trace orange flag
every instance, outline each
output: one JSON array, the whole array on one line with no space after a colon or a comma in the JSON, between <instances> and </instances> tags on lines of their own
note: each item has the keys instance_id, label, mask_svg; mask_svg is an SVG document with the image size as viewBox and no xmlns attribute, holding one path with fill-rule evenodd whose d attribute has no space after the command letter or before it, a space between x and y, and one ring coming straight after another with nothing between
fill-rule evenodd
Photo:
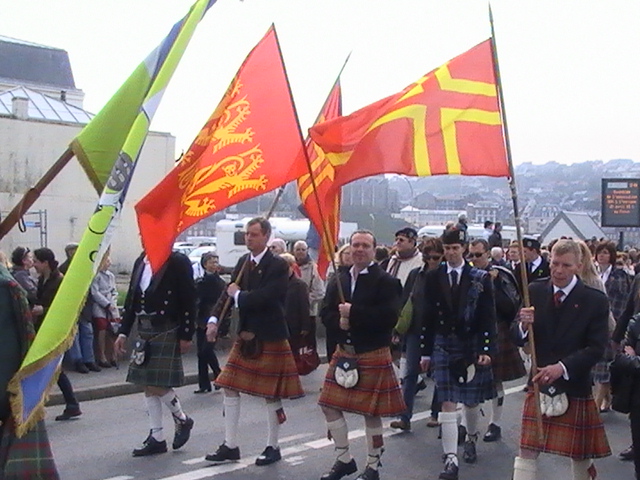
<instances>
[{"instance_id":1,"label":"orange flag","mask_svg":"<svg viewBox=\"0 0 640 480\"><path fill-rule=\"evenodd\" d=\"M325 153L328 160L335 168L334 185L340 186L363 177L384 173L396 173L414 176L423 176L449 174L499 176L508 176L508 166L494 72L490 39L482 43L431 72L400 92L361 109L348 116L335 119L310 128L310 136Z\"/></svg>"},{"instance_id":2,"label":"orange flag","mask_svg":"<svg viewBox=\"0 0 640 480\"><path fill-rule=\"evenodd\" d=\"M217 211L272 190L298 178L307 171L304 156L304 146L274 26L248 55L218 106L178 165L149 193L135 207L143 244L153 270L157 271L168 257L174 240L184 230Z\"/></svg>"},{"instance_id":3,"label":"orange flag","mask_svg":"<svg viewBox=\"0 0 640 480\"><path fill-rule=\"evenodd\" d=\"M341 188L333 189L334 175L334 167L327 159L323 151L309 139L307 143L307 150L314 182L308 172L298 179L298 191L307 217L320 236L322 248L320 249L318 261L318 270L322 278L324 279L338 240L340 220ZM334 85L319 115L316 123L324 122L341 116L342 112L340 83L338 79ZM319 195L314 194L314 183ZM335 190L335 193L329 193Z\"/></svg>"}]
</instances>

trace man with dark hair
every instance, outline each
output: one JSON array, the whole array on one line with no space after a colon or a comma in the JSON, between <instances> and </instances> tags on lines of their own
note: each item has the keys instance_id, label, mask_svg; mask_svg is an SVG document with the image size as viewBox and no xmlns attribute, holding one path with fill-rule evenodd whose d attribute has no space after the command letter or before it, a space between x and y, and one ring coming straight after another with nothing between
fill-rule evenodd
<instances>
[{"instance_id":1,"label":"man with dark hair","mask_svg":"<svg viewBox=\"0 0 640 480\"><path fill-rule=\"evenodd\" d=\"M237 439L240 410L240 393L264 398L267 409L268 431L267 447L256 460L256 465L263 466L279 461L281 457L278 441L280 425L287 419L280 399L287 398L297 398L304 395L288 340L289 334L284 313L290 266L280 256L274 256L267 246L271 232L271 226L266 218L258 217L249 221L246 226L245 242L249 252L240 258L231 277L231 282L214 307L207 328L207 338L213 342L217 335L219 320L228 303L232 300L239 312L238 338L234 344L227 361L215 383L224 389L224 413L225 439L215 453L207 455L205 459L217 464L241 459Z\"/></svg>"},{"instance_id":2,"label":"man with dark hair","mask_svg":"<svg viewBox=\"0 0 640 480\"><path fill-rule=\"evenodd\" d=\"M549 277L550 273L549 263L540 255L541 245L538 239L531 237L525 237L522 242L526 264L527 279L529 284L535 280ZM523 289L520 271L523 265L519 264L516 265L514 273L519 284L520 291L524 290Z\"/></svg>"},{"instance_id":3,"label":"man with dark hair","mask_svg":"<svg viewBox=\"0 0 640 480\"><path fill-rule=\"evenodd\" d=\"M64 248L66 258L63 263L59 265L59 270L62 274L66 274L72 259L76 252L78 248L79 244L75 242L69 242Z\"/></svg>"},{"instance_id":4,"label":"man with dark hair","mask_svg":"<svg viewBox=\"0 0 640 480\"><path fill-rule=\"evenodd\" d=\"M551 251L551 279L536 281L529 285L531 307L521 309L518 323L513 324L513 330L523 345L528 339L528 329L531 325L535 335L535 347L538 363L538 372L533 372L529 384L538 383L544 394L544 405L548 405L542 417L544 437L540 442L537 430L535 397L532 387L527 394L523 410L519 453L514 462L514 480L536 480L537 460L540 453L550 453L572 458L573 480L586 480L597 478L592 459L611 455L604 427L591 393L591 369L603 355L608 338L609 305L605 293L584 284L578 276L582 266L580 245L569 239L558 241Z\"/></svg>"},{"instance_id":5,"label":"man with dark hair","mask_svg":"<svg viewBox=\"0 0 640 480\"><path fill-rule=\"evenodd\" d=\"M39 275L37 289L37 297L32 310L36 330L38 330L63 280L63 275L58 268L58 263L52 250L48 248L39 248L34 251L34 268ZM57 383L63 395L66 405L62 414L57 416L54 420L61 421L68 420L72 418L80 416L82 413L74 393L72 385L65 372L61 370Z\"/></svg>"},{"instance_id":6,"label":"man with dark hair","mask_svg":"<svg viewBox=\"0 0 640 480\"><path fill-rule=\"evenodd\" d=\"M381 417L396 416L404 411L405 407L391 361L390 348L391 332L397 321L401 297L401 287L399 281L393 278L373 261L376 243L374 235L370 231L358 230L351 235L350 243L353 266L348 270L341 270L336 273L336 281L329 284L322 308L322 319L338 333L338 347L331 360L318 402L325 416L328 430L334 442L338 456L330 471L322 475L321 480L338 480L357 471L356 463L349 451L348 429L343 411L364 415L368 454L365 470L359 475L358 480L379 480L378 469L383 448L382 426ZM339 297L340 286L344 295L344 301Z\"/></svg>"},{"instance_id":7,"label":"man with dark hair","mask_svg":"<svg viewBox=\"0 0 640 480\"><path fill-rule=\"evenodd\" d=\"M172 449L180 449L189 439L194 423L184 412L174 388L184 385L184 375L181 354L187 352L191 345L196 321L196 292L191 263L186 255L173 251L158 272L154 272L144 251L135 261L125 302L125 307L120 330L113 349L119 353L125 353L125 342L136 322L139 337L136 341L127 377L127 382L143 386L150 428L150 432L140 448L134 449L132 454L136 457L165 453L167 448L163 430L163 404L171 411L175 426Z\"/></svg>"},{"instance_id":8,"label":"man with dark hair","mask_svg":"<svg viewBox=\"0 0 640 480\"><path fill-rule=\"evenodd\" d=\"M425 371L433 363L433 375L442 405L442 410L439 415L442 432L442 443L444 454L444 469L438 477L443 480L457 480L459 467L457 454L458 434L456 404L462 403L468 433L464 446L463 459L469 464L477 461L476 444L479 435L478 422L479 404L496 396L491 367L492 358L495 354L495 306L491 279L488 273L466 263L463 258L466 241L466 232L453 227L442 235L446 262L426 274L424 293L425 298L424 329L422 337L422 367Z\"/></svg>"},{"instance_id":9,"label":"man with dark hair","mask_svg":"<svg viewBox=\"0 0 640 480\"><path fill-rule=\"evenodd\" d=\"M483 239L489 241L490 236L492 235L494 231L493 227L494 223L490 220L486 220L484 223Z\"/></svg>"},{"instance_id":10,"label":"man with dark hair","mask_svg":"<svg viewBox=\"0 0 640 480\"><path fill-rule=\"evenodd\" d=\"M503 247L502 242L503 243L501 231L502 231L502 222L496 222L493 228L492 232L487 239L486 239L490 248L495 247Z\"/></svg>"},{"instance_id":11,"label":"man with dark hair","mask_svg":"<svg viewBox=\"0 0 640 480\"><path fill-rule=\"evenodd\" d=\"M406 227L395 232L394 253L386 263L380 265L393 277L399 279L403 287L411 270L423 266L422 254L417 247L417 231L411 227Z\"/></svg>"},{"instance_id":12,"label":"man with dark hair","mask_svg":"<svg viewBox=\"0 0 640 480\"><path fill-rule=\"evenodd\" d=\"M475 267L488 272L493 282L495 303L496 307L498 347L495 355L492 359L492 366L495 388L497 395L492 400L491 414L488 429L483 438L484 442L493 442L501 439L501 429L500 424L505 396L503 386L503 382L514 380L526 375L524 364L517 347L511 337L510 329L521 305L521 298L516 280L513 274L509 269L499 266L491 265L488 248L488 243L482 239L478 239L471 242L469 249L469 259Z\"/></svg>"},{"instance_id":13,"label":"man with dark hair","mask_svg":"<svg viewBox=\"0 0 640 480\"><path fill-rule=\"evenodd\" d=\"M197 345L198 369L198 378L199 388L193 392L197 394L211 392L212 388L208 369L211 368L216 379L221 370L214 348L214 343L206 340L206 329L211 310L224 291L226 284L219 274L219 256L213 252L205 252L201 258L200 262L204 272L203 276L196 281L196 287L198 300L196 337ZM227 334L229 329L225 327L221 334Z\"/></svg>"}]
</instances>

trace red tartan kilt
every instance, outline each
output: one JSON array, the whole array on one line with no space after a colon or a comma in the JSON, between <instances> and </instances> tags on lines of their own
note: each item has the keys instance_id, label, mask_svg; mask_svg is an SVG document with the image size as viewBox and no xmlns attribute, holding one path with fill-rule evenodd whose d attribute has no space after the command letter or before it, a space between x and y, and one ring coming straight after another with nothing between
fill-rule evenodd
<instances>
[{"instance_id":1,"label":"red tartan kilt","mask_svg":"<svg viewBox=\"0 0 640 480\"><path fill-rule=\"evenodd\" d=\"M264 398L298 398L305 395L301 385L292 352L288 341L285 339L280 341L264 342L263 352L257 359L244 358L240 353L239 341L235 342L229 355L227 362L215 381L217 386Z\"/></svg>"},{"instance_id":2,"label":"red tartan kilt","mask_svg":"<svg viewBox=\"0 0 640 480\"><path fill-rule=\"evenodd\" d=\"M338 346L331 360L318 402L319 405L335 409L364 415L380 417L395 417L406 411L406 407L399 384L392 366L390 350L386 347L362 354L348 354ZM348 389L342 387L335 382L334 373L338 357L356 358L358 363L359 380L355 387Z\"/></svg>"},{"instance_id":3,"label":"red tartan kilt","mask_svg":"<svg viewBox=\"0 0 640 480\"><path fill-rule=\"evenodd\" d=\"M569 397L569 408L564 415L556 417L542 416L545 441L544 445L540 445L537 438L536 414L533 391L526 395L523 411L520 447L526 449L565 456L578 460L606 457L612 454L610 449L603 424L593 398L583 398Z\"/></svg>"},{"instance_id":4,"label":"red tartan kilt","mask_svg":"<svg viewBox=\"0 0 640 480\"><path fill-rule=\"evenodd\" d=\"M524 377L527 373L524 364L517 347L511 338L510 329L509 325L503 322L498 322L498 353L492 360L492 366L494 381L505 382L517 379Z\"/></svg>"}]
</instances>

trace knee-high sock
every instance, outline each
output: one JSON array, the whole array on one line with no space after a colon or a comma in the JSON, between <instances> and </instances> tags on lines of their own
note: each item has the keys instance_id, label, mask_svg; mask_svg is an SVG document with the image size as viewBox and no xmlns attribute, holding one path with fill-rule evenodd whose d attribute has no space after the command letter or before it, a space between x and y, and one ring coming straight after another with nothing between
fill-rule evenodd
<instances>
[{"instance_id":1,"label":"knee-high sock","mask_svg":"<svg viewBox=\"0 0 640 480\"><path fill-rule=\"evenodd\" d=\"M223 402L224 408L225 444L230 448L235 448L237 445L237 434L240 411L240 397L225 396Z\"/></svg>"},{"instance_id":2,"label":"knee-high sock","mask_svg":"<svg viewBox=\"0 0 640 480\"><path fill-rule=\"evenodd\" d=\"M442 433L442 444L444 455L454 455L454 461L457 465L457 459L456 455L457 449L457 439L458 435L457 416L457 412L440 412L438 418L441 425Z\"/></svg>"},{"instance_id":3,"label":"knee-high sock","mask_svg":"<svg viewBox=\"0 0 640 480\"><path fill-rule=\"evenodd\" d=\"M571 463L572 469L572 475L573 480L590 480L591 478L590 474L588 470L592 463L591 459L580 460L576 460L572 459Z\"/></svg>"},{"instance_id":4,"label":"knee-high sock","mask_svg":"<svg viewBox=\"0 0 640 480\"><path fill-rule=\"evenodd\" d=\"M282 402L278 400L274 402L269 402L266 404L267 408L268 422L268 437L267 446L278 447L278 441L280 426L281 423L278 411L282 409Z\"/></svg>"},{"instance_id":5,"label":"knee-high sock","mask_svg":"<svg viewBox=\"0 0 640 480\"><path fill-rule=\"evenodd\" d=\"M150 427L151 435L156 441L164 441L162 414L162 403L159 396L145 396L145 403L147 408Z\"/></svg>"},{"instance_id":6,"label":"knee-high sock","mask_svg":"<svg viewBox=\"0 0 640 480\"><path fill-rule=\"evenodd\" d=\"M366 434L368 451L367 463L367 467L377 471L378 468L383 448L383 438L382 434L383 432L381 419L378 416L376 423L374 419L370 419L365 426L365 430Z\"/></svg>"},{"instance_id":7,"label":"knee-high sock","mask_svg":"<svg viewBox=\"0 0 640 480\"><path fill-rule=\"evenodd\" d=\"M338 453L337 459L342 462L347 463L352 459L352 457L349 451L348 430L347 424L345 419L342 416L340 419L328 422L327 423L327 427L334 442L335 448Z\"/></svg>"},{"instance_id":8,"label":"knee-high sock","mask_svg":"<svg viewBox=\"0 0 640 480\"><path fill-rule=\"evenodd\" d=\"M492 400L492 409L490 423L492 423L499 426L501 421L503 408L504 396L498 396Z\"/></svg>"},{"instance_id":9,"label":"knee-high sock","mask_svg":"<svg viewBox=\"0 0 640 480\"><path fill-rule=\"evenodd\" d=\"M478 429L478 420L480 408L480 405L472 406L463 405L463 416L464 416L469 439L474 441L477 439Z\"/></svg>"},{"instance_id":10,"label":"knee-high sock","mask_svg":"<svg viewBox=\"0 0 640 480\"><path fill-rule=\"evenodd\" d=\"M513 480L536 480L537 465L537 461L533 459L527 459L519 457L515 457L514 464Z\"/></svg>"},{"instance_id":11,"label":"knee-high sock","mask_svg":"<svg viewBox=\"0 0 640 480\"><path fill-rule=\"evenodd\" d=\"M187 419L186 415L182 409L179 399L177 395L172 388L170 391L161 397L159 397L162 402L166 405L172 414L175 420L183 421Z\"/></svg>"}]
</instances>

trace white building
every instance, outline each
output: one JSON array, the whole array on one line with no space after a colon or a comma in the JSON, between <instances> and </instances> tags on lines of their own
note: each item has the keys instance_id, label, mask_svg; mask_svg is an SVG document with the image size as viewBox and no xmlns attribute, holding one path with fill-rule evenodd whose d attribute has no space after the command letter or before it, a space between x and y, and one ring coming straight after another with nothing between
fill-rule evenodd
<instances>
[{"instance_id":1,"label":"white building","mask_svg":"<svg viewBox=\"0 0 640 480\"><path fill-rule=\"evenodd\" d=\"M70 142L93 116L82 109L83 92L75 87L66 51L6 38L0 36L0 57L11 61L0 62L0 212L3 218L20 200L25 192L34 185L67 148ZM80 240L99 198L76 159L72 160L47 188L25 216L24 232L17 226L0 241L0 249L9 254L16 246L23 245L32 249L44 246L51 247L62 262L64 258L64 247L67 243ZM129 270L141 249L134 209L135 203L163 178L174 164L175 138L168 133L150 132L143 148L124 206L120 223L112 243L113 271Z\"/></svg>"}]
</instances>

